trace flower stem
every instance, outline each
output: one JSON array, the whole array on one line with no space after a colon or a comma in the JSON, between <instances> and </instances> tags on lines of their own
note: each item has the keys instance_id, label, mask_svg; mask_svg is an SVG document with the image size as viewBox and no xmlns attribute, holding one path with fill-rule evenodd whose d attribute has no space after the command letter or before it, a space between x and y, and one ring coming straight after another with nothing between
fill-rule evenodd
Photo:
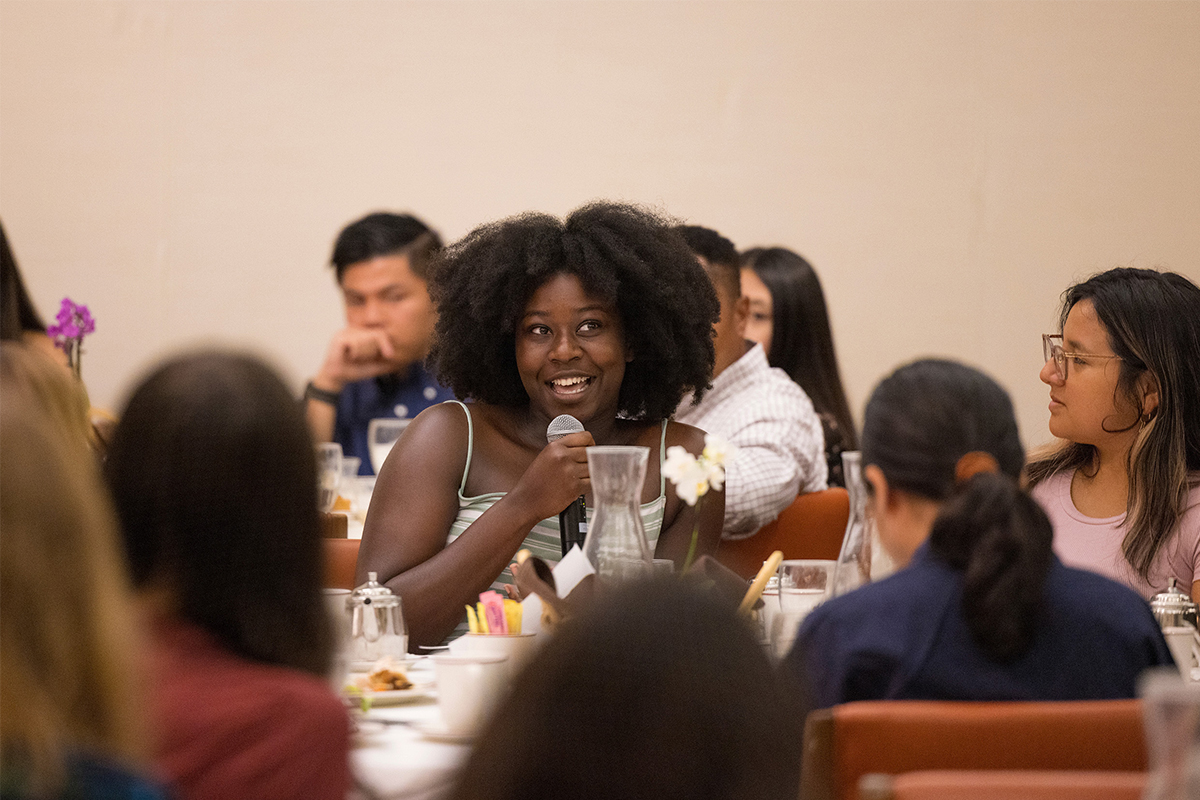
<instances>
[{"instance_id":1,"label":"flower stem","mask_svg":"<svg viewBox=\"0 0 1200 800\"><path fill-rule=\"evenodd\" d=\"M700 507L705 498L701 497L697 501L695 508L696 517L689 546L681 572L681 575L687 573L694 560L698 542L698 538L700 517Z\"/></svg>"}]
</instances>

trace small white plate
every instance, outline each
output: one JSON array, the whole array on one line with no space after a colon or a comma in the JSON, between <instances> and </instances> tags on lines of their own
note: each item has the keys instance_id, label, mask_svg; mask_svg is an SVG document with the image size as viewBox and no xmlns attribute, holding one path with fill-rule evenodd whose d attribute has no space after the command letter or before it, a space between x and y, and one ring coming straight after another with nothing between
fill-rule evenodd
<instances>
[{"instance_id":1,"label":"small white plate","mask_svg":"<svg viewBox=\"0 0 1200 800\"><path fill-rule=\"evenodd\" d=\"M454 733L447 730L441 720L417 720L410 725L427 739L434 741L455 744L470 744L474 739L477 733Z\"/></svg>"},{"instance_id":2,"label":"small white plate","mask_svg":"<svg viewBox=\"0 0 1200 800\"><path fill-rule=\"evenodd\" d=\"M347 670L352 673L369 673L374 670L378 661L360 660L351 660L348 664ZM424 657L410 655L403 659L395 659L395 666L400 669L405 670L411 669L413 665Z\"/></svg>"},{"instance_id":3,"label":"small white plate","mask_svg":"<svg viewBox=\"0 0 1200 800\"><path fill-rule=\"evenodd\" d=\"M363 695L370 700L372 706L396 705L414 702L430 696L430 687L414 686L407 689L379 691L363 690Z\"/></svg>"}]
</instances>

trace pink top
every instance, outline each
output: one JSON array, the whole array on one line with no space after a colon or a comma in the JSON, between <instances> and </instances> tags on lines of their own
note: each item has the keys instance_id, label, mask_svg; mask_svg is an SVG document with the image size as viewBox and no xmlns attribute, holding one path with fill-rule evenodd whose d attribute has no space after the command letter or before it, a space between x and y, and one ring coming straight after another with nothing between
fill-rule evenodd
<instances>
[{"instance_id":1,"label":"pink top","mask_svg":"<svg viewBox=\"0 0 1200 800\"><path fill-rule=\"evenodd\" d=\"M156 768L170 783L173 797L183 800L344 800L350 784L348 759L350 723L342 702L322 679L293 669L251 662L226 650L206 631L180 620L158 620L153 629L151 660L154 680L151 707L157 731Z\"/></svg>"},{"instance_id":2,"label":"pink top","mask_svg":"<svg viewBox=\"0 0 1200 800\"><path fill-rule=\"evenodd\" d=\"M1066 565L1096 572L1131 587L1147 599L1166 588L1170 577L1176 577L1180 589L1190 594L1194 582L1200 580L1200 475L1194 474L1186 509L1174 534L1164 543L1151 567L1149 581L1143 580L1127 562L1122 552L1125 514L1107 518L1094 518L1083 515L1074 505L1070 492L1073 470L1057 473L1032 489L1032 494L1046 512L1054 527L1054 551Z\"/></svg>"}]
</instances>

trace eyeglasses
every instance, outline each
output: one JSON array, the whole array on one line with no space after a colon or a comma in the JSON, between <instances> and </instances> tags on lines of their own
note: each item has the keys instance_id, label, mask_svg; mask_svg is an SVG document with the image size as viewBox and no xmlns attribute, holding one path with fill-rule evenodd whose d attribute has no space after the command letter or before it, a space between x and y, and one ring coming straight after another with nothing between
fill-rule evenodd
<instances>
[{"instance_id":1,"label":"eyeglasses","mask_svg":"<svg viewBox=\"0 0 1200 800\"><path fill-rule=\"evenodd\" d=\"M1122 360L1121 356L1111 355L1103 355L1064 351L1061 343L1063 338L1061 334L1042 334L1044 358L1048 362L1053 360L1059 379L1065 382L1067 378L1069 358L1084 358L1100 360Z\"/></svg>"}]
</instances>

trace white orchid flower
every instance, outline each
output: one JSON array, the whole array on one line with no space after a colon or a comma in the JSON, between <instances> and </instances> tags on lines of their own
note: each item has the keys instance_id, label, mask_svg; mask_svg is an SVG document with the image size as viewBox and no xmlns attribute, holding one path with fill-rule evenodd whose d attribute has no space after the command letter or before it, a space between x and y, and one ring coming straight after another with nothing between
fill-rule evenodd
<instances>
[{"instance_id":1,"label":"white orchid flower","mask_svg":"<svg viewBox=\"0 0 1200 800\"><path fill-rule=\"evenodd\" d=\"M700 458L710 464L723 467L723 465L733 458L737 450L736 446L713 434L705 434L705 447Z\"/></svg>"},{"instance_id":2,"label":"white orchid flower","mask_svg":"<svg viewBox=\"0 0 1200 800\"><path fill-rule=\"evenodd\" d=\"M680 446L673 446L667 449L667 458L663 466L663 474L675 484L677 496L690 506L695 505L699 498L706 494L710 487L710 472L707 466L684 448Z\"/></svg>"},{"instance_id":3,"label":"white orchid flower","mask_svg":"<svg viewBox=\"0 0 1200 800\"><path fill-rule=\"evenodd\" d=\"M667 448L667 456L662 468L664 475L673 482L677 484L681 482L686 473L696 462L695 457L683 447L678 445Z\"/></svg>"},{"instance_id":4,"label":"white orchid flower","mask_svg":"<svg viewBox=\"0 0 1200 800\"><path fill-rule=\"evenodd\" d=\"M726 471L724 466L720 463L711 463L707 465L706 474L706 480L713 490L719 491L723 488L723 484L726 476Z\"/></svg>"}]
</instances>

